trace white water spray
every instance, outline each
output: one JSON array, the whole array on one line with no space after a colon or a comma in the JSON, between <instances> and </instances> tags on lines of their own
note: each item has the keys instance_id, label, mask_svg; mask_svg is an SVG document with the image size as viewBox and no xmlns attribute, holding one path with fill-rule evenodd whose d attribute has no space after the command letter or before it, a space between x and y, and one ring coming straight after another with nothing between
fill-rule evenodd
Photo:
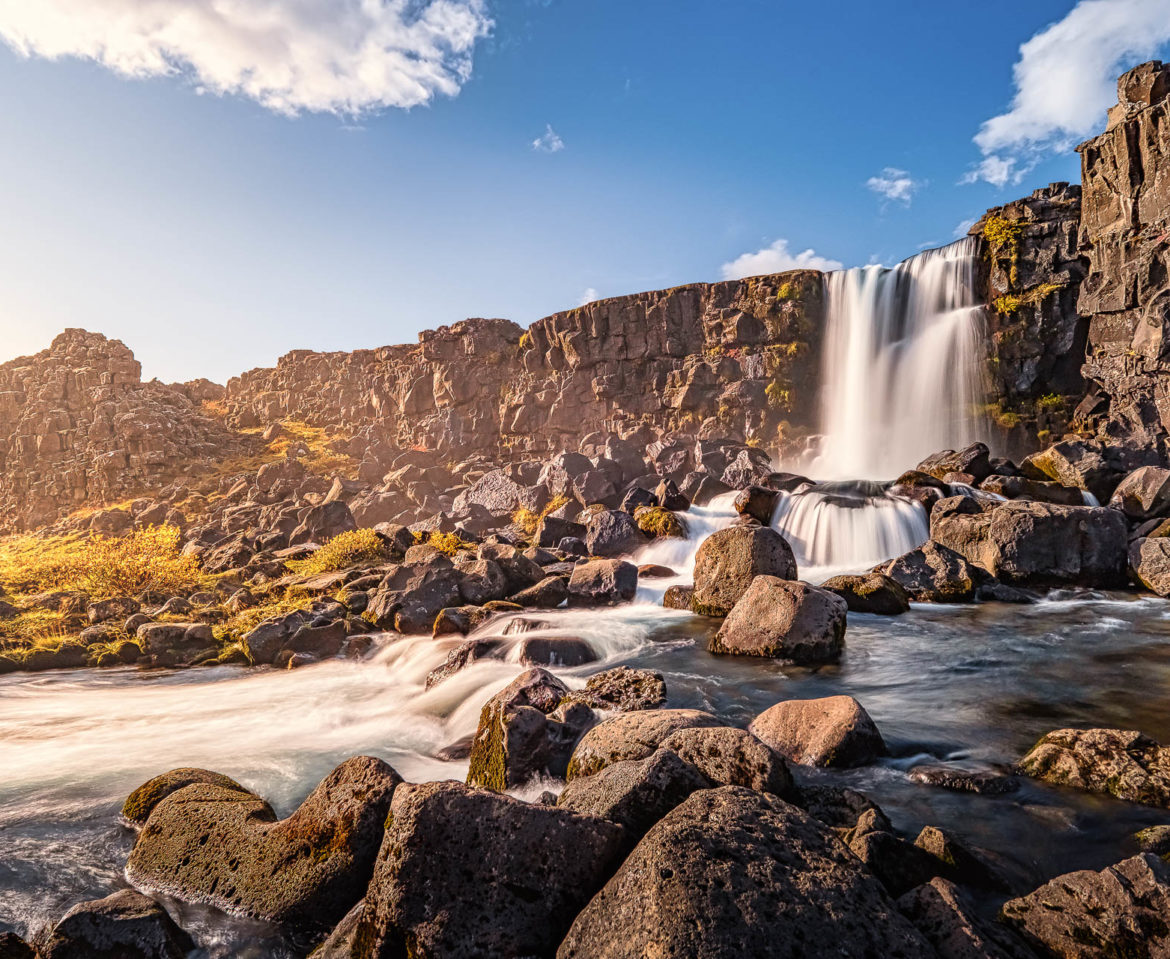
<instances>
[{"instance_id":1,"label":"white water spray","mask_svg":"<svg viewBox=\"0 0 1170 959\"><path fill-rule=\"evenodd\" d=\"M979 246L977 238L967 237L940 249L922 252L891 269L871 266L831 273L827 278L828 323L824 353L822 416L823 449L812 470L821 479L890 479L938 450L962 447L980 438L981 360L985 350L985 318L975 290Z\"/></svg>"}]
</instances>

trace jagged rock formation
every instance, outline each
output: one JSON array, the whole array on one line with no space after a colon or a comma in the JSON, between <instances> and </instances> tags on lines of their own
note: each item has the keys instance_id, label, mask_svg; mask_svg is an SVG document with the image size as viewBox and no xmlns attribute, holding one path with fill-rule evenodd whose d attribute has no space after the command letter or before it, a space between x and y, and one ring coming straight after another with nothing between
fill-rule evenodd
<instances>
[{"instance_id":1,"label":"jagged rock formation","mask_svg":"<svg viewBox=\"0 0 1170 959\"><path fill-rule=\"evenodd\" d=\"M596 430L625 436L643 426L655 435L681 428L776 442L779 424L810 425L818 367L824 289L818 272L795 272L713 284L700 284L603 300L539 320L527 331L506 320L472 320L420 334L419 345L327 354L299 351L285 355L274 369L254 370L229 382L226 399L235 425L259 425L290 417L359 434L381 444L459 455L480 452L496 456L559 449Z\"/></svg>"},{"instance_id":2,"label":"jagged rock formation","mask_svg":"<svg viewBox=\"0 0 1170 959\"><path fill-rule=\"evenodd\" d=\"M1089 254L1089 272L1081 286L1078 308L1090 321L1085 375L1100 387L1101 401L1087 403L1085 413L1098 413L1102 436L1157 450L1164 461L1170 423L1170 297L1170 66L1155 60L1127 72L1118 81L1119 103L1110 110L1107 131L1077 147L1081 154L1084 191L1080 233L1082 246Z\"/></svg>"},{"instance_id":3,"label":"jagged rock formation","mask_svg":"<svg viewBox=\"0 0 1170 959\"><path fill-rule=\"evenodd\" d=\"M127 346L97 334L71 328L58 336L46 351L0 364L0 530L36 526L54 521L62 512L88 504L114 502L148 489L156 490L194 468L239 448L241 440L220 423L201 412L201 401L216 398L223 390L203 380L183 387L141 381L141 367Z\"/></svg>"},{"instance_id":4,"label":"jagged rock formation","mask_svg":"<svg viewBox=\"0 0 1170 959\"><path fill-rule=\"evenodd\" d=\"M1079 286L1087 270L1087 258L1077 249L1082 188L1056 182L1027 197L988 211L969 231L983 239L990 348L989 366L990 392L996 400L995 418L1001 427L1023 439L1026 434L1045 430L1059 434L1085 391L1081 370L1089 324L1076 310Z\"/></svg>"}]
</instances>

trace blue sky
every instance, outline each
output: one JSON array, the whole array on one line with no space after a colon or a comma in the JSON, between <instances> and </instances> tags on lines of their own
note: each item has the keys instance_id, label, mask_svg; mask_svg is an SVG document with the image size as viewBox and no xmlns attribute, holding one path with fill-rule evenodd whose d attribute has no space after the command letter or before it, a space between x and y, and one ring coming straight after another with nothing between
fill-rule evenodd
<instances>
[{"instance_id":1,"label":"blue sky","mask_svg":"<svg viewBox=\"0 0 1170 959\"><path fill-rule=\"evenodd\" d=\"M505 316L524 324L581 300L730 276L739 257L772 250L739 266L770 266L809 249L811 262L891 262L952 238L959 223L1053 180L1078 180L1078 159L1067 147L1086 132L1085 102L1044 77L1084 75L1098 101L1103 76L1166 48L1167 37L1140 21L1169 12L1167 0L1062 0L813 4L735 0L704 4L675 0L432 0L442 15L476 18L441 30L449 48L411 60L409 84L372 54L359 24L329 47L327 69L283 82L284 56L252 31L233 45L205 32L110 53L134 0L43 0L72 18L58 22L0 6L0 183L0 360L43 348L65 326L83 326L122 339L138 354L147 377L225 379L296 348L347 349L413 341L418 331L471 316ZM280 35L304 69L318 40L340 30L321 11L356 6L357 0L272 0L293 9ZM350 84L336 54L357 36L362 50ZM415 34L394 20L375 26L409 51ZM1098 59L1087 65L1071 62L1087 49ZM1007 117L974 142L986 120ZM177 12L196 0L165 0Z\"/></svg>"}]
</instances>

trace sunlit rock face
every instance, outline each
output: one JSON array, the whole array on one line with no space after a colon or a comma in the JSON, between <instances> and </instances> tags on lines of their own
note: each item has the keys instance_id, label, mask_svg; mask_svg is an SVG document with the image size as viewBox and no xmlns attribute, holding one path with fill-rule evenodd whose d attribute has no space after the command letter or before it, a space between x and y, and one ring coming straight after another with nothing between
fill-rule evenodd
<instances>
[{"instance_id":1,"label":"sunlit rock face","mask_svg":"<svg viewBox=\"0 0 1170 959\"><path fill-rule=\"evenodd\" d=\"M1170 66L1155 60L1127 72L1118 81L1119 102L1110 112L1108 129L1081 146L1083 193L1080 240L1089 257L1089 272L1081 286L1078 307L1089 320L1088 351L1084 374L1099 386L1102 397L1097 410L1104 435L1157 449L1164 458L1170 422L1170 317Z\"/></svg>"}]
</instances>

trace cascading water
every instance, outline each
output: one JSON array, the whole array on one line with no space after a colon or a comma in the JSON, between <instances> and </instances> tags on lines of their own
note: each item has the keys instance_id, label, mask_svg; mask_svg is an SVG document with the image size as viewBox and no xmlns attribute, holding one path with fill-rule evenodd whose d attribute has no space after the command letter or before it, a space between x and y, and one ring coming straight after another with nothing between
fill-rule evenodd
<instances>
[{"instance_id":1,"label":"cascading water","mask_svg":"<svg viewBox=\"0 0 1170 959\"><path fill-rule=\"evenodd\" d=\"M828 278L828 323L824 353L824 389L821 408L824 445L813 472L826 479L890 479L939 449L960 447L980 439L981 358L985 349L984 316L975 288L979 246L977 238L967 237L940 249L922 252L891 269L871 266L832 273Z\"/></svg>"},{"instance_id":2,"label":"cascading water","mask_svg":"<svg viewBox=\"0 0 1170 959\"><path fill-rule=\"evenodd\" d=\"M940 249L925 251L890 269L872 266L831 273L827 280L828 324L824 348L821 451L808 469L816 478L855 482L818 485L780 496L772 522L792 544L804 578L823 579L836 572L863 570L918 546L929 536L925 514L918 504L889 495L880 483L855 481L889 480L938 450L964 446L980 438L981 361L985 348L984 318L975 287L979 240L970 236Z\"/></svg>"}]
</instances>

